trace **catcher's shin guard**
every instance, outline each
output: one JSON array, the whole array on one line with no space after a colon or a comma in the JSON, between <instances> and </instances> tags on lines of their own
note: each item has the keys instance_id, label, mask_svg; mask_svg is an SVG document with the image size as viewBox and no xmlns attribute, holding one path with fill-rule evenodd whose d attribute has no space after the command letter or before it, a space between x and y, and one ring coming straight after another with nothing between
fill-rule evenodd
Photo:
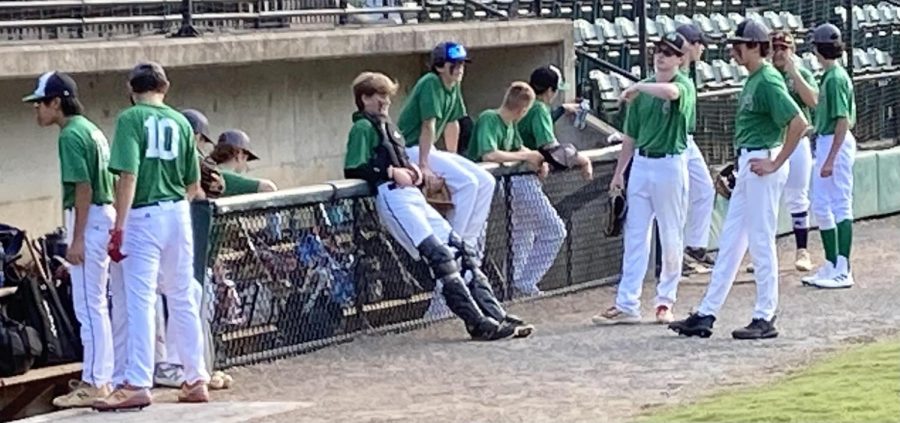
<instances>
[{"instance_id":1,"label":"catcher's shin guard","mask_svg":"<svg viewBox=\"0 0 900 423\"><path fill-rule=\"evenodd\" d=\"M432 235L424 240L418 247L420 253L429 265L435 279L443 281L442 293L448 306L454 314L464 321L468 332L475 338L491 339L499 328L499 322L482 314L460 274L457 263L450 249L439 241L436 237Z\"/></svg>"},{"instance_id":2,"label":"catcher's shin guard","mask_svg":"<svg viewBox=\"0 0 900 423\"><path fill-rule=\"evenodd\" d=\"M451 232L449 239L450 246L456 249L458 254L461 259L463 271L471 273L471 278L468 280L467 285L475 301L483 313L488 316L499 322L506 322L520 324L524 324L524 322L516 316L508 314L494 295L491 285L486 275L481 271L481 263L474 249L465 243L458 234Z\"/></svg>"}]
</instances>

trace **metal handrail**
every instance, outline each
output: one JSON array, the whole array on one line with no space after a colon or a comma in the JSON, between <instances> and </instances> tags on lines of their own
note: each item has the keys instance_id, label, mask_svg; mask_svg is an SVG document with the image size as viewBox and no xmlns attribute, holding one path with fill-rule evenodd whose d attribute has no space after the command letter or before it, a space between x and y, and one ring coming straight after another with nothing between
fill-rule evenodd
<instances>
[{"instance_id":1,"label":"metal handrail","mask_svg":"<svg viewBox=\"0 0 900 423\"><path fill-rule=\"evenodd\" d=\"M592 56L590 53L582 49L576 49L576 55L580 58L584 59L596 65L602 69L618 74L634 82L638 81L639 78L628 71L604 59Z\"/></svg>"}]
</instances>

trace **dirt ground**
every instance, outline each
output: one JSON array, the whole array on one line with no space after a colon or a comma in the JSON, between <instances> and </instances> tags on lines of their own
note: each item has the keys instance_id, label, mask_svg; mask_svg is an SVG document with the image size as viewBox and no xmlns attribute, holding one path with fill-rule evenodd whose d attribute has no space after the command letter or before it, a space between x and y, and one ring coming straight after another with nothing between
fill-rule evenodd
<instances>
[{"instance_id":1,"label":"dirt ground","mask_svg":"<svg viewBox=\"0 0 900 423\"><path fill-rule=\"evenodd\" d=\"M697 399L722 388L763 383L838 348L900 334L900 315L895 298L900 297L900 215L856 224L853 260L857 285L850 290L828 291L802 287L793 266L793 238L779 240L782 280L778 324L782 336L769 341L737 341L730 338L730 331L749 322L755 291L754 283L736 284L710 339L680 338L660 325L594 327L589 317L612 303L615 287L607 287L516 305L511 311L537 324L538 332L528 339L489 343L468 342L459 323L453 320L399 335L373 336L291 359L229 370L236 380L235 389L214 392L214 401L300 401L312 403L312 407L255 420L283 422L624 422L651 407ZM708 275L683 283L675 316L682 317L699 304ZM652 287L648 284L644 292L644 318L652 318ZM812 234L810 242L815 259L822 260L819 238Z\"/></svg>"}]
</instances>

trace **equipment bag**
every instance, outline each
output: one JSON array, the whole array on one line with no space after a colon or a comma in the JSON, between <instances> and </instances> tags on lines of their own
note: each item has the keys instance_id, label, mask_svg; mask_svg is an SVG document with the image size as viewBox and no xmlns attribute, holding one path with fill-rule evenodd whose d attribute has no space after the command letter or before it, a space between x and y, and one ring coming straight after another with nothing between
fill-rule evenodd
<instances>
[{"instance_id":1,"label":"equipment bag","mask_svg":"<svg viewBox=\"0 0 900 423\"><path fill-rule=\"evenodd\" d=\"M34 365L36 359L42 355L43 350L39 333L33 328L8 318L4 313L0 311L0 377L9 377L24 374Z\"/></svg>"}]
</instances>

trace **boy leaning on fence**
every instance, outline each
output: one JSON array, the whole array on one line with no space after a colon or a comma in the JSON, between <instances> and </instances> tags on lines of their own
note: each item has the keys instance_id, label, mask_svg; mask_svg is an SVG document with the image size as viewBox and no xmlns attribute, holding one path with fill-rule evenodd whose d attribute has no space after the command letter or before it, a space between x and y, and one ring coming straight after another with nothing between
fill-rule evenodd
<instances>
[{"instance_id":1,"label":"boy leaning on fence","mask_svg":"<svg viewBox=\"0 0 900 423\"><path fill-rule=\"evenodd\" d=\"M512 225L511 240L513 258L512 285L518 296L535 296L540 294L538 284L553 263L566 236L565 225L542 190L539 176L534 174L510 175L510 200ZM542 177L546 175L550 167L540 152L523 145L515 126L531 109L535 99L535 91L525 82L514 82L507 90L502 105L497 109L490 109L483 112L478 117L466 155L474 161L503 163L517 161L525 162ZM529 132L529 137L534 138L533 134ZM550 118L548 109L546 118Z\"/></svg>"},{"instance_id":2,"label":"boy leaning on fence","mask_svg":"<svg viewBox=\"0 0 900 423\"><path fill-rule=\"evenodd\" d=\"M348 137L345 165L345 177L366 180L376 191L376 210L383 225L411 256L417 259L424 258L442 290L436 295L443 295L450 310L464 321L468 332L475 340L490 340L528 336L534 329L515 316L507 314L493 294L489 283L479 268L477 256L472 246L465 244L444 218L428 204L420 188L423 183L423 172L406 155L405 142L398 128L390 121L388 111L398 85L382 73L364 72L355 79L352 87L357 110L352 116L353 124ZM472 276L464 280L461 272L468 272Z\"/></svg>"}]
</instances>

